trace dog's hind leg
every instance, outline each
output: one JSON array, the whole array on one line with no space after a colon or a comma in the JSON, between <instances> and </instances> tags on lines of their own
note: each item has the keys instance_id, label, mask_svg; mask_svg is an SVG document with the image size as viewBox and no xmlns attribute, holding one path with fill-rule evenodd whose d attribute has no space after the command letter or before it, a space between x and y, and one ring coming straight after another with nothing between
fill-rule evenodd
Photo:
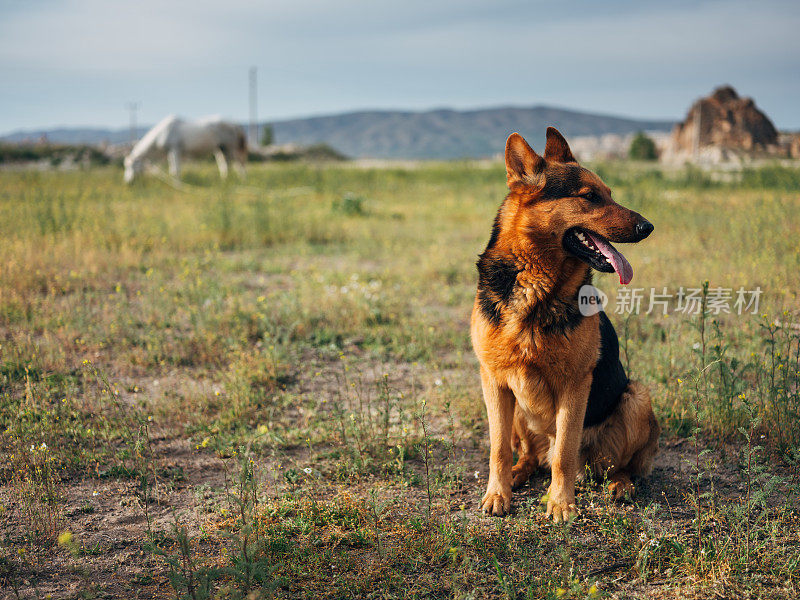
<instances>
[{"instance_id":1,"label":"dog's hind leg","mask_svg":"<svg viewBox=\"0 0 800 600\"><path fill-rule=\"evenodd\" d=\"M640 477L644 477L650 474L658 447L658 440L661 432L661 428L656 419L651 408L648 412L647 427L649 434L644 444L635 451L628 465L628 470L634 475ZM647 400L648 406L650 403L648 394Z\"/></svg>"},{"instance_id":2,"label":"dog's hind leg","mask_svg":"<svg viewBox=\"0 0 800 600\"><path fill-rule=\"evenodd\" d=\"M626 497L633 498L635 491L634 485L631 480L632 477L645 477L650 474L656 452L658 448L658 440L661 429L651 409L647 417L647 424L646 429L648 433L646 440L643 445L636 450L625 468L609 476L609 484L608 488L611 495L615 500L620 500ZM649 406L649 394L646 400Z\"/></svg>"},{"instance_id":3,"label":"dog's hind leg","mask_svg":"<svg viewBox=\"0 0 800 600\"><path fill-rule=\"evenodd\" d=\"M629 475L626 471L618 471L608 476L608 492L615 501L620 501L626 498L631 499L635 493L635 487Z\"/></svg>"},{"instance_id":4,"label":"dog's hind leg","mask_svg":"<svg viewBox=\"0 0 800 600\"><path fill-rule=\"evenodd\" d=\"M540 455L545 454L549 446L549 440L546 436L534 434L528 426L525 416L517 404L515 408L513 431L513 444L518 456L517 462L512 468L512 489L517 489L525 484L533 473L541 466Z\"/></svg>"},{"instance_id":5,"label":"dog's hind leg","mask_svg":"<svg viewBox=\"0 0 800 600\"><path fill-rule=\"evenodd\" d=\"M657 451L660 427L653 413L649 393L645 386L637 382L630 382L628 388L624 391L620 404L613 414L602 424L584 430L584 457L595 477L600 478L606 476L608 480L608 491L615 500L634 496L635 489L632 481L634 477L645 477L650 473L655 455Z\"/></svg>"},{"instance_id":6,"label":"dog's hind leg","mask_svg":"<svg viewBox=\"0 0 800 600\"><path fill-rule=\"evenodd\" d=\"M633 454L628 463L624 468L609 474L608 491L614 500L622 500L626 498L634 498L635 488L631 478L636 477L646 477L651 471L654 458L658 448L658 438L660 434L660 427L651 410L649 416L647 426L649 434L645 443Z\"/></svg>"}]
</instances>

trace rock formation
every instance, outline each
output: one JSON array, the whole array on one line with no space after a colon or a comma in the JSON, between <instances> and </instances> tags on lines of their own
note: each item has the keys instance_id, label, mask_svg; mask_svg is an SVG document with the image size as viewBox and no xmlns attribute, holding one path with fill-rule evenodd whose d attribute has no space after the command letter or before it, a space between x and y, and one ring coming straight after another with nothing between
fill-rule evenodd
<instances>
[{"instance_id":1,"label":"rock formation","mask_svg":"<svg viewBox=\"0 0 800 600\"><path fill-rule=\"evenodd\" d=\"M787 156L787 149L779 144L778 131L768 117L758 109L751 98L741 98L731 86L723 86L716 89L710 96L697 100L691 107L685 120L675 126L664 154L663 159L673 161L696 160L703 162L721 162L732 161L739 162L744 159L760 156Z\"/></svg>"},{"instance_id":2,"label":"rock formation","mask_svg":"<svg viewBox=\"0 0 800 600\"><path fill-rule=\"evenodd\" d=\"M789 138L787 144L789 148L789 156L794 159L800 159L800 133L789 134Z\"/></svg>"}]
</instances>

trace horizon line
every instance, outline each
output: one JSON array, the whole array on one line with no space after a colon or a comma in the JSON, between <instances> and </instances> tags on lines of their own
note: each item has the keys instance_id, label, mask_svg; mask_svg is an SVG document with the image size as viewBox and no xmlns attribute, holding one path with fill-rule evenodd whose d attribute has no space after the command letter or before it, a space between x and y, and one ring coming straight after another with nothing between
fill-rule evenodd
<instances>
[{"instance_id":1,"label":"horizon line","mask_svg":"<svg viewBox=\"0 0 800 600\"><path fill-rule=\"evenodd\" d=\"M307 120L365 113L391 113L422 114L446 111L461 113L471 113L492 110L506 110L521 109L525 110L548 109L581 114L597 117L621 119L631 121L670 123L674 124L681 121L677 118L653 118L630 116L612 113L599 112L549 104L535 104L531 105L515 104L498 104L494 105L485 105L468 108L455 108L451 106L436 106L421 109L387 108L359 108L347 109L336 112L324 112L276 118L272 120L258 119L256 124L260 126L285 122ZM9 130L0 133L0 138L29 133L74 129L103 130L114 132L129 130L131 125L121 125L60 124L47 126L24 126ZM245 125L249 124L249 119L230 118L236 122ZM137 129L152 127L156 123L139 125ZM201 118L207 114L192 118Z\"/></svg>"}]
</instances>

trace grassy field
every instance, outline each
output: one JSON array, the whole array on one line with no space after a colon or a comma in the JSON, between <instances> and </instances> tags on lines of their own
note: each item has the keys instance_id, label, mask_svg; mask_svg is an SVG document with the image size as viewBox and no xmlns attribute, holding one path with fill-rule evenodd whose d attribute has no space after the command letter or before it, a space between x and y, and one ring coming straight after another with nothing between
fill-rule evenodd
<instances>
[{"instance_id":1,"label":"grassy field","mask_svg":"<svg viewBox=\"0 0 800 600\"><path fill-rule=\"evenodd\" d=\"M793 324L800 306L800 170L776 166L715 175L690 169L666 173L637 164L595 165L620 202L644 214L657 228L641 245L624 248L643 297L640 314L621 312L616 278L597 274L594 282L607 293L629 374L648 383L664 433L653 476L639 483L636 501L615 506L592 482L579 485L579 518L564 527L546 522L540 501L550 475L542 472L513 497L514 514L499 520L476 512L488 477L488 435L478 375L467 332L476 279L475 263L505 190L502 164L444 163L402 168L282 164L253 166L246 182L219 183L212 165L195 166L177 188L155 178L124 188L120 170L110 167L84 172L0 171L0 598L682 598L796 598L800 593L800 329ZM701 300L697 311L648 311L651 289L677 296L681 287ZM739 289L761 291L758 309L739 316L734 303ZM719 288L732 290L728 314L721 308Z\"/></svg>"}]
</instances>

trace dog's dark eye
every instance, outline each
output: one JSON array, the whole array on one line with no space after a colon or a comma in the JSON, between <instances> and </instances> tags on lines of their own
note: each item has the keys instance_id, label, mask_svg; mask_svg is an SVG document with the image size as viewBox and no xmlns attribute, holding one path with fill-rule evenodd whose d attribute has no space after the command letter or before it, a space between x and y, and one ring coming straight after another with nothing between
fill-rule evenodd
<instances>
[{"instance_id":1,"label":"dog's dark eye","mask_svg":"<svg viewBox=\"0 0 800 600\"><path fill-rule=\"evenodd\" d=\"M583 199L584 198L590 202L595 203L600 203L601 199L599 195L592 191L582 195Z\"/></svg>"}]
</instances>

